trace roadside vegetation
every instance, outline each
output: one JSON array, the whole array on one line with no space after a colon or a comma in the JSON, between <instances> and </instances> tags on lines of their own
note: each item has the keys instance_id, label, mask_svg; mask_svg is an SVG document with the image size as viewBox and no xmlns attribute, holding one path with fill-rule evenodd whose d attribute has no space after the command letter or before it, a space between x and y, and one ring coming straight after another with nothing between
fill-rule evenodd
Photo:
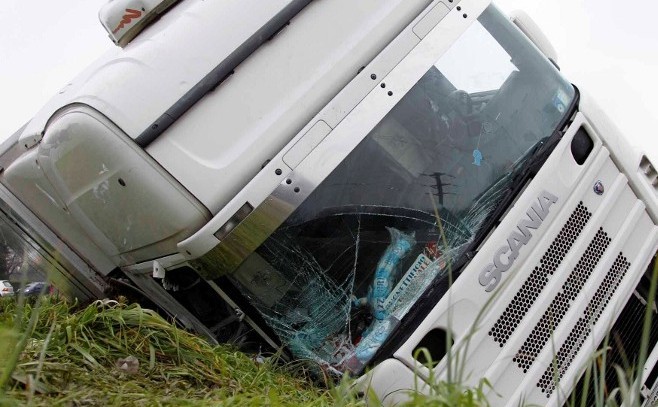
<instances>
[{"instance_id":1,"label":"roadside vegetation","mask_svg":"<svg viewBox=\"0 0 658 407\"><path fill-rule=\"evenodd\" d=\"M340 405L359 405L347 395L336 397L340 387L333 390L319 388L306 378L301 367L279 366L274 358L257 360L228 346L212 346L203 339L190 334L169 323L156 313L136 305L113 301L98 301L84 308L55 297L43 297L35 304L11 298L3 298L0 303L0 363L1 383L0 405L70 405L74 406L109 405L218 405L231 406L288 405L333 406L341 399Z\"/></svg>"},{"instance_id":2,"label":"roadside vegetation","mask_svg":"<svg viewBox=\"0 0 658 407\"><path fill-rule=\"evenodd\" d=\"M20 296L0 298L0 406L26 405L37 406L204 406L365 406L364 396L354 393L349 378L336 385L322 386L311 380L302 364L293 365L281 363L276 357L263 358L247 355L227 345L216 346L171 324L155 312L123 301L102 300L84 307L55 296L46 296L28 300ZM620 385L618 389L608 389L602 383L606 363L604 350L594 354L586 375L594 381L596 406L640 406L639 383L636 379L637 366L616 367ZM489 405L484 394L491 389L485 380L476 388L466 388L457 383L433 381L428 394L412 394L405 406L472 407ZM645 328L638 365L642 365L647 356L648 332ZM587 406L585 400L566 400L566 406ZM656 268L650 290L651 298L656 297ZM373 405L379 404L373 394L367 394ZM648 325L652 312L646 312L644 323Z\"/></svg>"}]
</instances>

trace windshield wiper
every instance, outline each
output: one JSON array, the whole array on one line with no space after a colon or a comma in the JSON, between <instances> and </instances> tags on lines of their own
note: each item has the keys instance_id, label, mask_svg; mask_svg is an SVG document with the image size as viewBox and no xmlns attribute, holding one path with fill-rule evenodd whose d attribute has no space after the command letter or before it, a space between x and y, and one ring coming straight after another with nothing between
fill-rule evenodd
<instances>
[{"instance_id":1,"label":"windshield wiper","mask_svg":"<svg viewBox=\"0 0 658 407\"><path fill-rule=\"evenodd\" d=\"M503 194L499 199L496 209L492 211L477 232L471 244L462 257L454 266L454 270L459 270L464 264L473 258L482 242L492 229L499 224L504 214L512 203L530 180L532 180L561 139L563 134L561 131L555 131L552 136L546 137L537 142L518 163L506 177L508 179L504 182L508 185L502 190Z\"/></svg>"}]
</instances>

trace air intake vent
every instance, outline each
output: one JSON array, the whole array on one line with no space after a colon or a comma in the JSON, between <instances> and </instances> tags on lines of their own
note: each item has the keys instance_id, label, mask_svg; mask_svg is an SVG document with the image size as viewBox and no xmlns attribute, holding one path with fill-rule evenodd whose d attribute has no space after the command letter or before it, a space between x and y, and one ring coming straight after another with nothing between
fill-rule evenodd
<instances>
[{"instance_id":1,"label":"air intake vent","mask_svg":"<svg viewBox=\"0 0 658 407\"><path fill-rule=\"evenodd\" d=\"M637 366L641 347L644 324L639 322L644 320L647 304L647 298L650 288L650 274L654 266L653 262L648 268L648 272L637 285L634 293L625 304L614 325L610 331L607 343L599 346L597 353L601 355L596 359L597 368L605 367L605 372L599 371L596 377L589 377L589 382L585 382L588 377L582 376L571 397L579 403L584 400L586 406L596 405L596 397L600 394L597 390L600 375L604 374L604 379L607 388L602 395L606 398L610 397L610 392L619 387L619 377L616 367ZM649 332L649 342L648 351L653 350L658 342L658 321L655 311L650 321ZM658 365L655 365L645 382L645 386L650 386L658 380ZM648 401L644 405L648 407L658 405L649 394ZM654 386L656 391L658 397L658 387ZM602 361L605 356L605 363Z\"/></svg>"},{"instance_id":2,"label":"air intake vent","mask_svg":"<svg viewBox=\"0 0 658 407\"><path fill-rule=\"evenodd\" d=\"M525 372L529 369L539 353L543 350L556 328L568 311L572 303L576 298L595 268L611 240L605 232L600 228L576 266L563 285L561 291L557 293L550 305L513 360Z\"/></svg>"},{"instance_id":3,"label":"air intake vent","mask_svg":"<svg viewBox=\"0 0 658 407\"><path fill-rule=\"evenodd\" d=\"M549 398L559 382L591 332L591 327L597 322L619 285L629 268L631 264L620 252L609 271L590 302L586 308L583 315L578 321L564 343L559 350L552 366L546 369L537 385L545 395Z\"/></svg>"},{"instance_id":4,"label":"air intake vent","mask_svg":"<svg viewBox=\"0 0 658 407\"><path fill-rule=\"evenodd\" d=\"M592 215L582 202L580 202L547 251L541 259L539 264L532 272L519 291L489 332L490 336L503 347L547 284L549 276L553 274L558 268L589 220Z\"/></svg>"},{"instance_id":5,"label":"air intake vent","mask_svg":"<svg viewBox=\"0 0 658 407\"><path fill-rule=\"evenodd\" d=\"M571 147L571 151L575 161L579 165L583 165L589 156L592 150L594 145L593 141L585 129L581 127L577 132L572 140Z\"/></svg>"}]
</instances>

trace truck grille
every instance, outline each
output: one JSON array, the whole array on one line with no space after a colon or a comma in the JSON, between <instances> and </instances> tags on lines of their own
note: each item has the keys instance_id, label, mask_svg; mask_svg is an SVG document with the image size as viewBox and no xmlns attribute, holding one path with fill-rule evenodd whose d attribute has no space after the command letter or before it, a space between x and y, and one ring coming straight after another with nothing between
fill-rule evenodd
<instances>
[{"instance_id":1,"label":"truck grille","mask_svg":"<svg viewBox=\"0 0 658 407\"><path fill-rule=\"evenodd\" d=\"M591 331L591 327L596 323L607 305L610 299L615 292L631 264L620 252L615 261L587 307L564 343L559 350L554 361L553 365L546 369L537 385L546 396L550 397L560 379L561 379L589 335Z\"/></svg>"},{"instance_id":2,"label":"truck grille","mask_svg":"<svg viewBox=\"0 0 658 407\"><path fill-rule=\"evenodd\" d=\"M564 283L561 290L554 298L550 305L517 354L514 360L523 371L527 371L548 342L557 325L561 322L598 263L611 241L607 233L600 228L572 272Z\"/></svg>"},{"instance_id":3,"label":"truck grille","mask_svg":"<svg viewBox=\"0 0 658 407\"><path fill-rule=\"evenodd\" d=\"M611 391L619 386L619 378L616 366L623 368L637 365L641 346L642 332L645 324L638 322L644 320L647 304L645 295L649 292L650 278L644 277L635 288L635 294L631 296L621 312L609 335L607 343L599 348L600 352L603 346L607 347L604 365L601 355L597 360L597 368L605 367L604 378L606 387L599 390L604 398L608 398ZM583 374L572 396L577 405L584 401L587 406L595 405L597 393L596 389L600 387L597 377L591 376L587 385L587 393L585 393L585 382L586 378ZM650 323L648 352L652 350L658 342L658 321L655 310ZM658 375L658 365L656 365L644 384L651 388L656 382ZM648 406L655 406L658 399L658 385L643 405ZM538 385L541 389L543 383L546 390L552 389L552 378L551 383L539 381ZM603 374L599 370L598 375ZM654 267L650 266L649 271Z\"/></svg>"},{"instance_id":4,"label":"truck grille","mask_svg":"<svg viewBox=\"0 0 658 407\"><path fill-rule=\"evenodd\" d=\"M638 355L631 356L641 336L642 318L619 316L641 278L647 281L645 266L658 247L658 227L645 203L638 196L629 177L621 172L606 149L601 149L578 180L565 172L555 183L550 179L560 172L560 162L534 179L541 188L551 188L564 203L553 215L550 227L543 229L544 237L518 255L517 266L506 277L510 282L493 300L483 320L483 329L477 333L478 347L470 360L475 378L480 371L492 384L492 394L500 395L500 405L561 405L567 397L579 395L578 381L588 363L601 354L604 362L611 362L606 369L606 382L596 389L609 393L618 383L612 379L618 372L612 365L632 366ZM625 327L612 334L604 346L609 350L623 341L623 350L617 352L620 357L612 361L613 351L593 353L615 322ZM658 348L650 356L650 360L656 367L654 376L646 381L642 395L649 399L658 375ZM500 234L514 236L519 209ZM574 186L561 193L559 185L568 181ZM602 373L599 362L593 365L598 379ZM588 386L586 394L579 394L584 401L593 391ZM488 250L484 257L488 260L491 256ZM584 405L593 405L588 400Z\"/></svg>"},{"instance_id":5,"label":"truck grille","mask_svg":"<svg viewBox=\"0 0 658 407\"><path fill-rule=\"evenodd\" d=\"M532 272L500 317L489 331L489 335L502 347L514 332L528 311L532 306L548 282L549 277L555 272L560 265L578 237L582 232L592 215L581 200L557 236L541 259L539 264Z\"/></svg>"}]
</instances>

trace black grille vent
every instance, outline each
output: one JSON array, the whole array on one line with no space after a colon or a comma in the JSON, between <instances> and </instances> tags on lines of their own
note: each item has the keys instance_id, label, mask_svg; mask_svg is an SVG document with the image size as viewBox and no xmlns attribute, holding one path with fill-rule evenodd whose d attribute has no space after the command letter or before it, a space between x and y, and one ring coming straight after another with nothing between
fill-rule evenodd
<instances>
[{"instance_id":1,"label":"black grille vent","mask_svg":"<svg viewBox=\"0 0 658 407\"><path fill-rule=\"evenodd\" d=\"M550 276L556 271L591 217L589 210L580 202L542 258L539 265L532 272L508 306L489 332L490 336L502 347L513 333L523 318L534 303L546 285Z\"/></svg>"},{"instance_id":2,"label":"black grille vent","mask_svg":"<svg viewBox=\"0 0 658 407\"><path fill-rule=\"evenodd\" d=\"M619 384L616 367L636 366L640 351L643 326L650 283L650 278L645 274L635 290L635 294L630 297L617 319L609 334L605 365L605 384L602 391L602 397L606 399L610 396L610 392L617 388ZM594 377L590 377L587 395L584 391L585 385L585 375L583 375L570 398L574 405L580 405L583 400L586 406L596 405L596 396L595 389L601 386ZM654 311L649 330L650 336L648 351L651 352L658 343L658 317ZM598 369L603 363L600 357L596 362ZM644 405L651 406L656 405L654 401L650 401ZM648 380L645 384L650 386L654 380ZM653 263L648 270L653 270ZM597 375L602 374L597 371ZM621 404L620 399L617 404Z\"/></svg>"},{"instance_id":3,"label":"black grille vent","mask_svg":"<svg viewBox=\"0 0 658 407\"><path fill-rule=\"evenodd\" d=\"M604 231L600 228L573 270L557 294L540 320L522 346L513 360L525 372L529 369L539 353L543 350L556 328L568 311L572 303L592 273L609 244L611 240Z\"/></svg>"},{"instance_id":4,"label":"black grille vent","mask_svg":"<svg viewBox=\"0 0 658 407\"><path fill-rule=\"evenodd\" d=\"M590 302L586 308L583 315L578 321L575 326L558 352L553 365L546 369L537 385L546 396L550 397L556 386L556 382L559 382L591 332L593 326L598 320L616 290L631 264L622 253L620 253Z\"/></svg>"}]
</instances>

